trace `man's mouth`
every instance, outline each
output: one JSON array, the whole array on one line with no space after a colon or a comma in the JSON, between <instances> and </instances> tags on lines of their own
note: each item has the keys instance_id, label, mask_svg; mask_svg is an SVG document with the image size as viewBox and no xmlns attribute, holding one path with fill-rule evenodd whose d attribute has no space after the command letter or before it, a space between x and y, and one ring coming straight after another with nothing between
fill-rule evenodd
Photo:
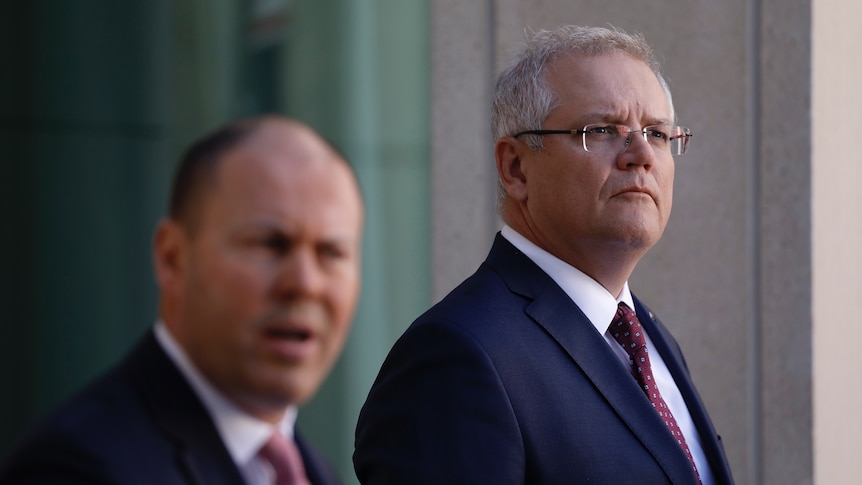
<instances>
[{"instance_id":1,"label":"man's mouth","mask_svg":"<svg viewBox=\"0 0 862 485\"><path fill-rule=\"evenodd\" d=\"M311 337L311 332L304 329L284 329L276 328L267 330L266 333L267 337L302 342L309 340Z\"/></svg>"}]
</instances>

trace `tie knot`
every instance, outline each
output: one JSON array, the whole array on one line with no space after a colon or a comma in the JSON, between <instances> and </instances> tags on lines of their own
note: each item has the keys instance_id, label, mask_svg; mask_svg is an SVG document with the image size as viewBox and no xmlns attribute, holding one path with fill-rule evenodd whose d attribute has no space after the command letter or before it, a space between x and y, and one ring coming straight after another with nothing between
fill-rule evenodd
<instances>
[{"instance_id":1,"label":"tie knot","mask_svg":"<svg viewBox=\"0 0 862 485\"><path fill-rule=\"evenodd\" d=\"M646 343L641 326L634 311L628 307L625 303L621 302L618 305L618 309L609 329L611 334L623 347L630 356L646 346Z\"/></svg>"}]
</instances>

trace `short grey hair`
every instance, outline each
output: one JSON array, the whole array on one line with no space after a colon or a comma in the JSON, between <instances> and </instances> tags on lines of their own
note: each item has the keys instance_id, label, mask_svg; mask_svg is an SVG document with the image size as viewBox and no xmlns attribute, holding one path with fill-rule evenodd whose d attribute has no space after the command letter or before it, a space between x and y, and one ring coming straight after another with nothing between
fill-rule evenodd
<instances>
[{"instance_id":1,"label":"short grey hair","mask_svg":"<svg viewBox=\"0 0 862 485\"><path fill-rule=\"evenodd\" d=\"M494 140L524 131L541 129L544 121L558 104L559 100L548 84L546 75L549 66L561 55L574 53L592 57L615 53L623 53L646 64L655 74L668 99L672 120L675 114L669 87L660 70L659 62L641 34L630 34L618 28L587 27L568 25L551 30L538 30L528 39L523 49L498 76L492 100L492 132ZM541 138L537 136L526 136L525 141L534 151L542 148Z\"/></svg>"}]
</instances>

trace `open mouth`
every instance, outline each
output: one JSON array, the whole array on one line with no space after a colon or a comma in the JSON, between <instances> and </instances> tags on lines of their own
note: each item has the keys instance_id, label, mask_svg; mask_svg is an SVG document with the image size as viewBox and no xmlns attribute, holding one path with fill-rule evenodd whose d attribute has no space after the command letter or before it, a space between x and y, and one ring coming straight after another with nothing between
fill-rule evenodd
<instances>
[{"instance_id":1,"label":"open mouth","mask_svg":"<svg viewBox=\"0 0 862 485\"><path fill-rule=\"evenodd\" d=\"M298 329L270 329L266 331L267 337L276 339L300 342L308 341L311 337L311 332L306 330Z\"/></svg>"}]
</instances>

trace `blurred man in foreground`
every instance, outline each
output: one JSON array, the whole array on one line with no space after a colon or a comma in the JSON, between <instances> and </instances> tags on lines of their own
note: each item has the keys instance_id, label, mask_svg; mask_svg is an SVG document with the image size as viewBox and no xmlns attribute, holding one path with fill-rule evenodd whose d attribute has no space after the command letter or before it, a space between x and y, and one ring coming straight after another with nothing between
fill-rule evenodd
<instances>
[{"instance_id":1,"label":"blurred man in foreground","mask_svg":"<svg viewBox=\"0 0 862 485\"><path fill-rule=\"evenodd\" d=\"M338 483L333 469L294 429L297 407L312 397L338 357L348 334L359 293L362 201L354 173L339 153L309 128L293 120L271 116L238 121L197 142L185 154L175 178L168 217L158 225L154 243L154 266L160 293L159 321L123 362L68 403L25 437L0 471L1 483L239 484Z\"/></svg>"}]
</instances>

